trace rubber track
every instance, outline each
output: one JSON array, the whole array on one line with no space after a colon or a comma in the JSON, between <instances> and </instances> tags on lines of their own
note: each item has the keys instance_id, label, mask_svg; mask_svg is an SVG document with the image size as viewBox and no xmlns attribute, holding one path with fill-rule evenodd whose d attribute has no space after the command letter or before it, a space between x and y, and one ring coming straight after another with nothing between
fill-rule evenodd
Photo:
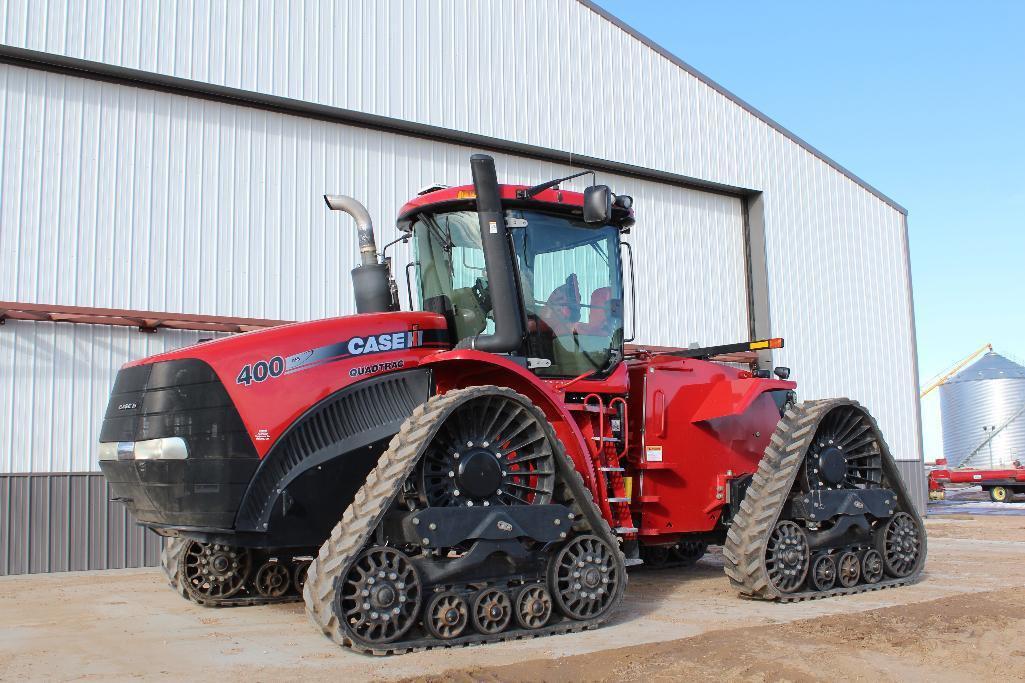
<instances>
[{"instance_id":1,"label":"rubber track","mask_svg":"<svg viewBox=\"0 0 1025 683\"><path fill-rule=\"evenodd\" d=\"M885 442L874 419L855 401L843 398L803 402L788 409L771 438L728 533L723 549L725 571L731 583L744 597L783 602L793 602L866 592L911 584L920 578L927 551L925 529L919 516L911 505ZM854 406L862 410L879 440L884 473L887 483L897 494L899 509L912 515L918 524L922 540L922 549L917 569L909 576L902 578L885 578L876 584L860 584L847 588L834 588L827 591L804 591L797 593L781 593L771 583L764 564L766 544L794 485L806 452L811 444L821 420L833 409L841 406Z\"/></svg>"},{"instance_id":2,"label":"rubber track","mask_svg":"<svg viewBox=\"0 0 1025 683\"><path fill-rule=\"evenodd\" d=\"M490 386L454 390L432 398L415 409L396 434L348 508L310 566L304 590L307 615L333 642L365 654L391 655L442 647L452 647L565 633L595 628L610 619L622 601L627 581L625 558L619 547L619 541L596 507L582 479L563 449L550 424L528 398L508 389ZM618 554L621 581L618 594L604 614L594 619L581 621L568 620L540 629L511 629L494 635L474 634L444 641L428 638L390 643L380 648L371 648L353 640L334 614L335 587L378 526L441 424L459 406L475 397L496 394L505 395L531 408L540 421L552 445L556 463L562 477L556 482L565 487L562 497L575 513L577 521L571 529L579 533L588 531L602 537Z\"/></svg>"}]
</instances>

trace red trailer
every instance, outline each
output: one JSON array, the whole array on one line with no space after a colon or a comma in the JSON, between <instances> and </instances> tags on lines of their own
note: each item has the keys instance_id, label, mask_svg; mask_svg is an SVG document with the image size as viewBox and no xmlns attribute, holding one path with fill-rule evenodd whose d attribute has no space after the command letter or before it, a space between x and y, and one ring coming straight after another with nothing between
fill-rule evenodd
<instances>
[{"instance_id":1,"label":"red trailer","mask_svg":"<svg viewBox=\"0 0 1025 683\"><path fill-rule=\"evenodd\" d=\"M979 485L986 491L994 502L1012 502L1013 495L1017 493L1025 493L1025 467L1016 460L1013 466L1005 469L982 469L968 468L948 469L944 467L930 471L929 482L930 498L943 499L946 484L966 484ZM936 464L946 466L946 460L939 460Z\"/></svg>"}]
</instances>

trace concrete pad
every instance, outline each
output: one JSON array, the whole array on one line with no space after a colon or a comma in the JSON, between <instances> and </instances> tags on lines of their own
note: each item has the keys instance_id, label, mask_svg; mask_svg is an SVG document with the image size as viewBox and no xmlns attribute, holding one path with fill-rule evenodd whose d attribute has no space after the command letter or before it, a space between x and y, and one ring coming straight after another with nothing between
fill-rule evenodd
<instances>
[{"instance_id":1,"label":"concrete pad","mask_svg":"<svg viewBox=\"0 0 1025 683\"><path fill-rule=\"evenodd\" d=\"M370 658L338 648L320 635L307 621L301 604L221 609L202 608L187 602L168 589L158 569L142 569L8 577L0 578L0 678L111 678L248 680L336 678L354 680L399 678L589 653L627 646L666 642L717 631L853 613L1020 585L1025 577L1025 524L1017 517L960 519L928 518L929 554L924 581L909 587L786 605L738 599L722 572L721 554L709 554L693 569L640 571L632 573L625 604L609 626L590 632L491 645L423 652L388 658Z\"/></svg>"}]
</instances>

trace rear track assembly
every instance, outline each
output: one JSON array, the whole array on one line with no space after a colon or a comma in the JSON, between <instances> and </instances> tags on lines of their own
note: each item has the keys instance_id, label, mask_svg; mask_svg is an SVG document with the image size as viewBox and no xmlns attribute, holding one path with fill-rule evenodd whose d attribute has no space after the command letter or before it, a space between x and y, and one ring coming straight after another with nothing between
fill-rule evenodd
<instances>
[{"instance_id":1,"label":"rear track assembly","mask_svg":"<svg viewBox=\"0 0 1025 683\"><path fill-rule=\"evenodd\" d=\"M907 495L892 458L873 418L849 398L805 402L788 410L775 431L730 528L724 548L725 570L731 582L746 597L790 602L890 588L915 582L920 577L926 554L926 537L923 524ZM843 500L843 504L831 506L829 518L814 513L825 507L822 500Z\"/></svg>"}]
</instances>

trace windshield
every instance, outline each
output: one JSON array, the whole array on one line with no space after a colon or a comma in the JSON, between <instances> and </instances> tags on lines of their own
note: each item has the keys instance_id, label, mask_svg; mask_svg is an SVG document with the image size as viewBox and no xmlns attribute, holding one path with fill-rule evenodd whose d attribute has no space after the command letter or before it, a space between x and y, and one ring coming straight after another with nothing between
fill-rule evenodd
<instances>
[{"instance_id":1,"label":"windshield","mask_svg":"<svg viewBox=\"0 0 1025 683\"><path fill-rule=\"evenodd\" d=\"M551 366L534 369L540 376L567 377L606 370L621 356L623 331L622 290L618 229L608 226L596 228L568 217L529 211L509 211L510 231L517 262L523 309L527 319L527 356L551 360ZM476 212L460 211L420 216L413 226L422 308L447 315L458 339L494 331L493 315Z\"/></svg>"}]
</instances>

